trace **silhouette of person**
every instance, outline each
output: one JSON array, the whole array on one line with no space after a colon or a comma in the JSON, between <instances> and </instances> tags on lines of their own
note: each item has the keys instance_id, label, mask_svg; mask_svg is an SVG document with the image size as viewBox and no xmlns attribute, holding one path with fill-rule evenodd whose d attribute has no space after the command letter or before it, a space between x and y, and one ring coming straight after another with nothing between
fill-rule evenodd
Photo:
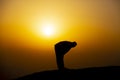
<instances>
[{"instance_id":1,"label":"silhouette of person","mask_svg":"<svg viewBox=\"0 0 120 80\"><path fill-rule=\"evenodd\" d=\"M55 47L56 59L58 68L59 70L63 70L67 68L64 67L64 60L63 62L64 56L69 50L77 45L77 43L75 42L66 41L62 41L57 43L56 42Z\"/></svg>"}]
</instances>

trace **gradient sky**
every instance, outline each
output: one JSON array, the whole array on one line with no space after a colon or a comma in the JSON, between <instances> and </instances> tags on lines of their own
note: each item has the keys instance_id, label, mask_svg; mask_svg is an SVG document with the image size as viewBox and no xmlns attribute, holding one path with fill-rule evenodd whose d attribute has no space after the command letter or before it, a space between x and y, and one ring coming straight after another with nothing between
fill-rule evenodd
<instances>
[{"instance_id":1,"label":"gradient sky","mask_svg":"<svg viewBox=\"0 0 120 80\"><path fill-rule=\"evenodd\" d=\"M76 41L78 45L75 48L71 49L65 57L65 66L69 68L75 68L73 69L82 68L92 67L109 66L120 66L120 10L120 1L118 0L1 0L0 5L1 9L0 14L1 18L0 37L1 39L0 44L1 42L0 49L0 72L9 78L14 78L41 71L57 69L56 62L56 60L54 50L54 44L60 41L66 40L71 41ZM49 36L44 35L41 30L43 26L48 24L52 24L55 31L54 31L53 35Z\"/></svg>"}]
</instances>

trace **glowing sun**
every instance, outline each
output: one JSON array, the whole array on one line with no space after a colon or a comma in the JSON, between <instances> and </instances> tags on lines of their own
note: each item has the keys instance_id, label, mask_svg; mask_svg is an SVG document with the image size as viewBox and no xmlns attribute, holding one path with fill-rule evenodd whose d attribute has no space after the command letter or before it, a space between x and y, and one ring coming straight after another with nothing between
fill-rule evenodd
<instances>
[{"instance_id":1,"label":"glowing sun","mask_svg":"<svg viewBox=\"0 0 120 80\"><path fill-rule=\"evenodd\" d=\"M43 23L42 28L41 30L43 35L46 36L51 36L55 34L55 26L52 24L44 24Z\"/></svg>"}]
</instances>

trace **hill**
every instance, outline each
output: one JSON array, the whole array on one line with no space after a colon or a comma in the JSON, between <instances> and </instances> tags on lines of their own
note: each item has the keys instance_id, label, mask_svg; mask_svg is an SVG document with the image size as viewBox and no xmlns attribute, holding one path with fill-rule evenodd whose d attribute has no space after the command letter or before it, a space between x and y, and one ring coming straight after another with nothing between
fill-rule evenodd
<instances>
[{"instance_id":1,"label":"hill","mask_svg":"<svg viewBox=\"0 0 120 80\"><path fill-rule=\"evenodd\" d=\"M16 80L89 80L87 79L93 80L91 79L100 80L120 80L120 66L113 66L109 67L96 67L92 68L78 69L72 69L63 71L53 70L45 71L41 72L37 72L26 76L15 79Z\"/></svg>"}]
</instances>

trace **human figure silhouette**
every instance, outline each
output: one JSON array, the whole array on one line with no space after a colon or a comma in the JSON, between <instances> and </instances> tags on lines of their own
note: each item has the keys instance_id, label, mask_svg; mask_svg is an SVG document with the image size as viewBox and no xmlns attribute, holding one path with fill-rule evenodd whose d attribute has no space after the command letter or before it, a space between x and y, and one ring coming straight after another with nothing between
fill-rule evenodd
<instances>
[{"instance_id":1,"label":"human figure silhouette","mask_svg":"<svg viewBox=\"0 0 120 80\"><path fill-rule=\"evenodd\" d=\"M58 68L59 70L63 70L67 68L64 67L64 62L63 58L64 60L64 55L72 48L76 46L78 44L75 42L66 41L62 41L57 43L56 42L55 47L56 59Z\"/></svg>"}]
</instances>

